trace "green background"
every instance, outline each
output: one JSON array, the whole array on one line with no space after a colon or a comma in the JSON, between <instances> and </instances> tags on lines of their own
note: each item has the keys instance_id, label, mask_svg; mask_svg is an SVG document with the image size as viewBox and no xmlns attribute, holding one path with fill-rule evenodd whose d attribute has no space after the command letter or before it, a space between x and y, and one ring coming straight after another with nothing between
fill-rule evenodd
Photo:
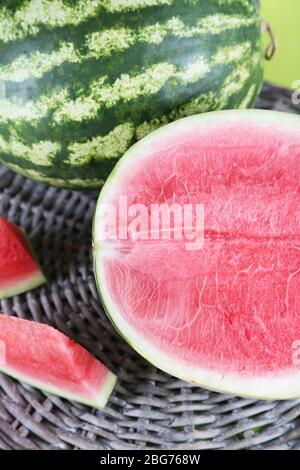
<instances>
[{"instance_id":1,"label":"green background","mask_svg":"<svg viewBox=\"0 0 300 470\"><path fill-rule=\"evenodd\" d=\"M269 62L265 63L265 77L266 79L293 89L293 82L300 80L300 0L261 0L262 6L262 11L261 16L269 22L272 26L273 31L278 41L278 48L275 57Z\"/></svg>"}]
</instances>

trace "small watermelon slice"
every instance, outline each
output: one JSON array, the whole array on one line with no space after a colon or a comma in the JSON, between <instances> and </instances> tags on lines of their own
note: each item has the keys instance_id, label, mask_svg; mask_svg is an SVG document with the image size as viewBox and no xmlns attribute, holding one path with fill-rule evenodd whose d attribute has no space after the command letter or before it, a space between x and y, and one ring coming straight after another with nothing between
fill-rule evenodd
<instances>
[{"instance_id":1,"label":"small watermelon slice","mask_svg":"<svg viewBox=\"0 0 300 470\"><path fill-rule=\"evenodd\" d=\"M31 250L27 240L21 229L4 218L0 216L0 299L8 298L14 295L20 294L44 284L46 280Z\"/></svg>"},{"instance_id":2,"label":"small watermelon slice","mask_svg":"<svg viewBox=\"0 0 300 470\"><path fill-rule=\"evenodd\" d=\"M217 391L266 399L300 398L300 117L289 114L258 110L241 111L233 110L186 118L161 128L134 145L120 160L101 191L94 222L94 247L95 269L99 290L107 313L118 330L138 352L158 367L175 376ZM151 217L158 205L173 207L176 203L183 210L185 204L193 209L193 215L182 228L188 229L186 237L179 237L179 230L170 234L162 223L154 225ZM190 227L195 229L195 207L204 207L204 229L199 225L200 243L189 250Z\"/></svg>"},{"instance_id":3,"label":"small watermelon slice","mask_svg":"<svg viewBox=\"0 0 300 470\"><path fill-rule=\"evenodd\" d=\"M116 377L99 361L81 346L57 330L47 325L6 315L0 315L0 371L5 373L21 381L53 394L98 408L104 407L115 385Z\"/></svg>"}]
</instances>

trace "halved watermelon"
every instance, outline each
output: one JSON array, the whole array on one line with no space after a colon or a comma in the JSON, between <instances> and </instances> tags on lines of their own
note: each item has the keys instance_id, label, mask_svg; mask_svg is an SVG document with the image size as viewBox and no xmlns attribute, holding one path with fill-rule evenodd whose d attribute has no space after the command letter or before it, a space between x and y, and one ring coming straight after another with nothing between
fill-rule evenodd
<instances>
[{"instance_id":1,"label":"halved watermelon","mask_svg":"<svg viewBox=\"0 0 300 470\"><path fill-rule=\"evenodd\" d=\"M105 406L117 379L105 366L82 347L55 329L47 325L0 314L0 371L38 388L62 397L80 402L94 407L101 408Z\"/></svg>"},{"instance_id":2,"label":"halved watermelon","mask_svg":"<svg viewBox=\"0 0 300 470\"><path fill-rule=\"evenodd\" d=\"M28 242L24 234L17 226L0 216L0 299L7 298L22 293L39 286L46 282L46 280L31 250Z\"/></svg>"},{"instance_id":3,"label":"halved watermelon","mask_svg":"<svg viewBox=\"0 0 300 470\"><path fill-rule=\"evenodd\" d=\"M217 391L268 399L300 398L300 131L300 117L281 113L253 110L249 111L226 111L186 118L161 128L132 147L119 162L101 192L94 221L94 243L95 271L99 289L107 313L118 330L138 352L158 367L175 376ZM175 204L183 209L185 204L194 208L191 218L183 225L182 238L178 236L178 220L167 230L163 218L159 219L158 230L153 230L152 221L153 207ZM195 209L199 205L205 214L198 244L191 245L197 220ZM201 216L197 225L201 229Z\"/></svg>"}]
</instances>

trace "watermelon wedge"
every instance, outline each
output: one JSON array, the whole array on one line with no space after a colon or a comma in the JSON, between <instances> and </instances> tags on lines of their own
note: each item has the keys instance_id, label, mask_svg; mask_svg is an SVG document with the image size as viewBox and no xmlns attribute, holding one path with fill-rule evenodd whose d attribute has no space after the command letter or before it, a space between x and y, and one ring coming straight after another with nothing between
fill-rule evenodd
<instances>
[{"instance_id":1,"label":"watermelon wedge","mask_svg":"<svg viewBox=\"0 0 300 470\"><path fill-rule=\"evenodd\" d=\"M68 399L76 401L98 408L104 407L112 391L117 378L99 361L95 358L85 349L55 329L47 325L0 314L0 371L40 389Z\"/></svg>"},{"instance_id":2,"label":"watermelon wedge","mask_svg":"<svg viewBox=\"0 0 300 470\"><path fill-rule=\"evenodd\" d=\"M148 136L132 147L117 164L100 195L94 221L94 249L95 271L100 294L109 317L118 330L137 351L156 366L177 377L216 391L265 399L283 399L300 397L300 118L294 115L265 111L224 111L186 118L166 126ZM185 217L184 207L193 208L192 212Z\"/></svg>"},{"instance_id":3,"label":"watermelon wedge","mask_svg":"<svg viewBox=\"0 0 300 470\"><path fill-rule=\"evenodd\" d=\"M24 234L18 227L7 220L3 217L0 217L0 299L8 298L14 295L20 294L44 284L46 280L38 264L33 255L28 242Z\"/></svg>"}]
</instances>

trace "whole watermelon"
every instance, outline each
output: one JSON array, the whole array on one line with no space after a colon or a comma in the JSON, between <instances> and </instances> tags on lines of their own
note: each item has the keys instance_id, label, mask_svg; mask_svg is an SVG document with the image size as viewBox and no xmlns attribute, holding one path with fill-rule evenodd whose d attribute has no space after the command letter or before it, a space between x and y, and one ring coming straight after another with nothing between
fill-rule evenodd
<instances>
[{"instance_id":1,"label":"whole watermelon","mask_svg":"<svg viewBox=\"0 0 300 470\"><path fill-rule=\"evenodd\" d=\"M154 129L170 121L187 115L223 108L244 108L253 104L262 83L259 0L6 0L2 0L0 8L0 160L14 170L34 179L60 186L83 188L95 188L101 185L119 157L136 141Z\"/></svg>"}]
</instances>

